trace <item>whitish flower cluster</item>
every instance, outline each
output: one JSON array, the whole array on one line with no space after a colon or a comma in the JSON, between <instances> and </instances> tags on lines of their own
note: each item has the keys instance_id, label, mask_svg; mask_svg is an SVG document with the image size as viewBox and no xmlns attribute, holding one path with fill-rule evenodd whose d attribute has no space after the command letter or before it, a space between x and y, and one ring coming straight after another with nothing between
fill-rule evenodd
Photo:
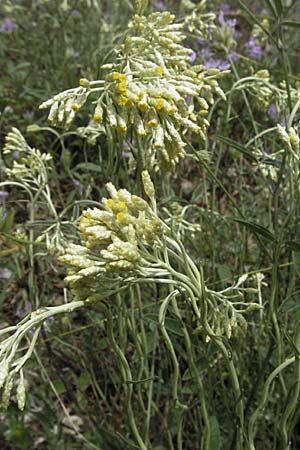
<instances>
[{"instance_id":1,"label":"whitish flower cluster","mask_svg":"<svg viewBox=\"0 0 300 450\"><path fill-rule=\"evenodd\" d=\"M162 233L162 227L159 219L146 201L139 197L130 193L125 189L116 190L112 183L107 183L106 187L111 198L103 198L101 202L102 209L95 208L84 211L79 222L79 228L82 240L81 245L70 244L67 248L65 254L59 259L73 266L65 280L70 283L78 297L84 298L95 296L99 289L103 292L105 281L110 278L110 286L115 274L131 272L146 263L143 257L147 252L142 252L145 248L153 245L155 241ZM144 173L143 179L146 195L154 194L154 189L148 173Z\"/></svg>"},{"instance_id":2,"label":"whitish flower cluster","mask_svg":"<svg viewBox=\"0 0 300 450\"><path fill-rule=\"evenodd\" d=\"M98 128L101 123L125 137L133 138L137 141L144 143L143 165L147 167L172 168L179 158L184 156L185 150L184 134L188 131L198 134L202 139L206 140L206 131L209 124L206 118L209 108L209 104L213 104L215 94L225 100L225 96L217 80L226 73L215 69L203 70L203 66L190 66L189 57L192 51L181 44L185 37L183 31L184 24L173 23L176 17L168 12L155 12L148 16L134 15L130 23L127 36L117 52L117 63L104 65L102 69L108 69L109 73L104 80L90 81L86 79L80 80L80 87L63 92L42 104L41 108L50 108L49 120L55 125L69 126L73 120L78 109L82 107L91 93L99 93L91 124Z\"/></svg>"},{"instance_id":3,"label":"whitish flower cluster","mask_svg":"<svg viewBox=\"0 0 300 450\"><path fill-rule=\"evenodd\" d=\"M9 406L12 390L14 386L15 378L17 374L17 371L11 370L9 364L7 360L3 359L0 363L0 407L5 409ZM23 372L21 369L19 379L16 390L16 398L19 409L22 410L24 409L26 396L24 380Z\"/></svg>"},{"instance_id":4,"label":"whitish flower cluster","mask_svg":"<svg viewBox=\"0 0 300 450\"><path fill-rule=\"evenodd\" d=\"M214 335L220 336L223 335L229 339L233 336L247 333L248 324L246 318L243 316L262 309L262 307L259 303L253 302L247 302L245 298L245 293L251 294L255 294L258 292L256 288L250 288L242 287L248 278L247 274L243 274L235 284L219 292L211 291L207 289L207 300L206 317L203 321L203 317L199 320L199 324L195 332L196 334L200 333L205 329L207 333L206 338L207 343Z\"/></svg>"},{"instance_id":5,"label":"whitish flower cluster","mask_svg":"<svg viewBox=\"0 0 300 450\"><path fill-rule=\"evenodd\" d=\"M52 157L49 153L42 153L40 150L30 147L18 129L14 128L6 137L6 143L3 149L3 154L11 154L18 159L13 161L12 168L6 168L6 174L9 180L4 183L13 183L16 179L19 185L22 185L31 196L34 191L36 202L40 197L43 201L38 203L43 207L43 215L45 206L49 208L50 214L57 220L56 224L51 225L39 235L35 242L38 243L45 241L47 249L51 255L58 251L62 250L63 241L64 239L61 231L61 227L56 210L52 201L50 188L48 184L49 164L48 164ZM31 126L31 130L35 130L37 126Z\"/></svg>"},{"instance_id":6,"label":"whitish flower cluster","mask_svg":"<svg viewBox=\"0 0 300 450\"><path fill-rule=\"evenodd\" d=\"M216 15L211 12L206 12L207 8L207 0L200 0L197 5L193 2L189 1L182 2L182 6L186 8L186 13L184 17L184 23L189 32L194 34L201 38L208 38L212 30L216 28L215 23Z\"/></svg>"},{"instance_id":7,"label":"whitish flower cluster","mask_svg":"<svg viewBox=\"0 0 300 450\"><path fill-rule=\"evenodd\" d=\"M86 87L80 86L77 88L68 90L58 94L53 97L53 98L46 101L40 105L40 109L50 108L48 119L54 126L63 126L64 128L68 128L74 119L77 111L86 103L88 96L90 92Z\"/></svg>"},{"instance_id":8,"label":"whitish flower cluster","mask_svg":"<svg viewBox=\"0 0 300 450\"><path fill-rule=\"evenodd\" d=\"M0 346L0 407L7 408L9 404L13 387L14 387L16 378L18 378L17 386L15 390L16 394L16 398L19 409L23 410L25 405L25 396L26 396L23 372L24 366L32 354L38 338L41 326L45 320L58 314L69 313L79 308L83 307L85 303L81 301L76 301L52 307L43 307L33 312L25 317L17 324L13 326L9 326L0 330L1 339ZM23 346L26 337L28 346ZM8 335L3 339L1 337L5 335Z\"/></svg>"},{"instance_id":9,"label":"whitish flower cluster","mask_svg":"<svg viewBox=\"0 0 300 450\"><path fill-rule=\"evenodd\" d=\"M284 127L277 123L277 128L278 134L283 144L288 156L287 161L289 168L290 174L292 174L296 184L296 189L300 192L299 184L300 168L300 163L299 165L300 157L300 142L299 131L295 128L291 126L289 127Z\"/></svg>"},{"instance_id":10,"label":"whitish flower cluster","mask_svg":"<svg viewBox=\"0 0 300 450\"><path fill-rule=\"evenodd\" d=\"M290 127L288 128L284 127L279 124L277 124L277 128L278 134L286 149L292 154L296 161L299 161L300 155L300 139L298 133L294 127Z\"/></svg>"},{"instance_id":11,"label":"whitish flower cluster","mask_svg":"<svg viewBox=\"0 0 300 450\"><path fill-rule=\"evenodd\" d=\"M245 90L248 96L252 98L255 105L258 109L264 112L269 108L271 104L275 104L278 111L285 111L288 103L288 97L286 85L284 81L280 83L279 87L272 82L270 74L268 70L263 69L258 71L251 76L242 79L235 83L233 89L238 90ZM295 104L299 98L299 86L290 86L290 93L292 104Z\"/></svg>"},{"instance_id":12,"label":"whitish flower cluster","mask_svg":"<svg viewBox=\"0 0 300 450\"><path fill-rule=\"evenodd\" d=\"M24 138L18 129L14 128L6 137L6 143L3 149L3 154L11 154L15 152L19 157L18 161L14 160L13 165L11 169L7 168L6 173L9 178L19 180L26 184L33 185L33 184L39 187L47 182L47 162L52 159L51 155L47 153L41 153L38 149L32 148L28 145Z\"/></svg>"}]
</instances>

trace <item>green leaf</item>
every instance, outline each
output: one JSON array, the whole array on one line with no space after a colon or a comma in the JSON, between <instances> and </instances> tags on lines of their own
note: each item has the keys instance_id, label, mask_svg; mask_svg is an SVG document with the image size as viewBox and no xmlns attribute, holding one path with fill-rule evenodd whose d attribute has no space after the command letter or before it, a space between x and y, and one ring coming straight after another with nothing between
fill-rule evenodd
<instances>
[{"instance_id":1,"label":"green leaf","mask_svg":"<svg viewBox=\"0 0 300 450\"><path fill-rule=\"evenodd\" d=\"M274 0L275 7L277 12L278 16L281 16L282 14L283 8L281 0Z\"/></svg>"},{"instance_id":2,"label":"green leaf","mask_svg":"<svg viewBox=\"0 0 300 450\"><path fill-rule=\"evenodd\" d=\"M293 252L292 255L292 257L295 269L299 277L300 275L300 254L297 252Z\"/></svg>"},{"instance_id":3,"label":"green leaf","mask_svg":"<svg viewBox=\"0 0 300 450\"><path fill-rule=\"evenodd\" d=\"M284 313L289 313L293 312L293 314L300 313L299 303L298 299L299 299L300 290L295 290L291 295L285 298L279 308L279 310L283 312Z\"/></svg>"},{"instance_id":4,"label":"green leaf","mask_svg":"<svg viewBox=\"0 0 300 450\"><path fill-rule=\"evenodd\" d=\"M205 369L209 367L209 364L207 359L201 359L196 362L196 366L198 374L199 374ZM196 375L193 370L192 368L187 368L182 377L182 378L183 381L187 381L192 379L196 377Z\"/></svg>"},{"instance_id":5,"label":"green leaf","mask_svg":"<svg viewBox=\"0 0 300 450\"><path fill-rule=\"evenodd\" d=\"M300 22L292 20L284 20L283 19L282 24L289 27L300 28Z\"/></svg>"},{"instance_id":6,"label":"green leaf","mask_svg":"<svg viewBox=\"0 0 300 450\"><path fill-rule=\"evenodd\" d=\"M62 393L66 392L66 388L63 382L61 381L63 380L57 379L52 382L58 394L62 394Z\"/></svg>"},{"instance_id":7,"label":"green leaf","mask_svg":"<svg viewBox=\"0 0 300 450\"><path fill-rule=\"evenodd\" d=\"M230 269L227 265L218 265L217 267L217 271L220 279L221 281L223 280L227 280L232 278L232 273Z\"/></svg>"},{"instance_id":8,"label":"green leaf","mask_svg":"<svg viewBox=\"0 0 300 450\"><path fill-rule=\"evenodd\" d=\"M14 211L12 210L8 211L6 215L5 216L6 211L2 208L0 208L0 232L9 234L11 231L13 226L14 220Z\"/></svg>"},{"instance_id":9,"label":"green leaf","mask_svg":"<svg viewBox=\"0 0 300 450\"><path fill-rule=\"evenodd\" d=\"M290 240L292 241L288 241L284 244L293 251L300 253L300 240Z\"/></svg>"},{"instance_id":10,"label":"green leaf","mask_svg":"<svg viewBox=\"0 0 300 450\"><path fill-rule=\"evenodd\" d=\"M221 438L219 424L216 416L210 416L209 418L211 433L210 446L210 450L220 450L221 446Z\"/></svg>"},{"instance_id":11,"label":"green leaf","mask_svg":"<svg viewBox=\"0 0 300 450\"><path fill-rule=\"evenodd\" d=\"M108 338L106 337L104 338L99 340L97 344L97 349L102 350L106 349L109 345L109 343L110 343Z\"/></svg>"},{"instance_id":12,"label":"green leaf","mask_svg":"<svg viewBox=\"0 0 300 450\"><path fill-rule=\"evenodd\" d=\"M91 382L90 376L88 372L86 371L83 371L77 381L77 385L78 389L82 392L86 390L89 386Z\"/></svg>"},{"instance_id":13,"label":"green leaf","mask_svg":"<svg viewBox=\"0 0 300 450\"><path fill-rule=\"evenodd\" d=\"M255 15L243 2L242 0L237 0L240 6L250 17L253 21L255 23L261 28L274 44L277 44L276 40L270 32L262 25L261 20L258 20ZM276 15L276 10L275 12L275 17ZM274 4L273 7L274 9Z\"/></svg>"},{"instance_id":14,"label":"green leaf","mask_svg":"<svg viewBox=\"0 0 300 450\"><path fill-rule=\"evenodd\" d=\"M234 221L246 227L253 232L260 235L266 239L270 241L274 242L276 241L276 237L266 228L253 222L251 222L241 219L234 219Z\"/></svg>"},{"instance_id":15,"label":"green leaf","mask_svg":"<svg viewBox=\"0 0 300 450\"><path fill-rule=\"evenodd\" d=\"M165 318L165 327L168 331L173 333L179 336L184 336L184 334L182 330L180 322L176 319ZM145 318L152 322L159 323L158 314L150 313L149 313L145 315Z\"/></svg>"},{"instance_id":16,"label":"green leaf","mask_svg":"<svg viewBox=\"0 0 300 450\"><path fill-rule=\"evenodd\" d=\"M257 158L249 149L242 145L229 138L218 135L215 137L222 142L228 145L236 150L241 153L250 160L253 161L257 162L258 160Z\"/></svg>"},{"instance_id":17,"label":"green leaf","mask_svg":"<svg viewBox=\"0 0 300 450\"><path fill-rule=\"evenodd\" d=\"M89 171L101 173L103 172L102 167L96 164L92 163L81 163L77 165L76 166L74 170L80 169L84 171L91 172Z\"/></svg>"},{"instance_id":18,"label":"green leaf","mask_svg":"<svg viewBox=\"0 0 300 450\"><path fill-rule=\"evenodd\" d=\"M269 7L275 17L278 17L278 12L277 8L272 0L265 0L265 1Z\"/></svg>"}]
</instances>

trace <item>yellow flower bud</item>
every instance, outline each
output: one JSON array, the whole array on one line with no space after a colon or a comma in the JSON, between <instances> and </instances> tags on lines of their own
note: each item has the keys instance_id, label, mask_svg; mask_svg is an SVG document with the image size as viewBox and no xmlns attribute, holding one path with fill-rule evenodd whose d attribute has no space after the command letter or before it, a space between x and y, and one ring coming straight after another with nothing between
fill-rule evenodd
<instances>
[{"instance_id":1,"label":"yellow flower bud","mask_svg":"<svg viewBox=\"0 0 300 450\"><path fill-rule=\"evenodd\" d=\"M122 94L126 93L127 88L126 87L126 82L122 82L118 83L118 88L119 92L123 93Z\"/></svg>"},{"instance_id":2,"label":"yellow flower bud","mask_svg":"<svg viewBox=\"0 0 300 450\"><path fill-rule=\"evenodd\" d=\"M119 80L120 76L119 72L112 72L111 77L111 79L115 81L115 80Z\"/></svg>"},{"instance_id":3,"label":"yellow flower bud","mask_svg":"<svg viewBox=\"0 0 300 450\"><path fill-rule=\"evenodd\" d=\"M155 100L154 104L155 108L159 111L163 109L165 105L165 100L162 98L157 98L159 99Z\"/></svg>"},{"instance_id":4,"label":"yellow flower bud","mask_svg":"<svg viewBox=\"0 0 300 450\"><path fill-rule=\"evenodd\" d=\"M81 78L79 82L80 86L87 88L88 88L90 84L89 80L85 78Z\"/></svg>"},{"instance_id":5,"label":"yellow flower bud","mask_svg":"<svg viewBox=\"0 0 300 450\"><path fill-rule=\"evenodd\" d=\"M103 121L103 117L102 114L94 114L93 118L94 122L99 123L101 123Z\"/></svg>"}]
</instances>

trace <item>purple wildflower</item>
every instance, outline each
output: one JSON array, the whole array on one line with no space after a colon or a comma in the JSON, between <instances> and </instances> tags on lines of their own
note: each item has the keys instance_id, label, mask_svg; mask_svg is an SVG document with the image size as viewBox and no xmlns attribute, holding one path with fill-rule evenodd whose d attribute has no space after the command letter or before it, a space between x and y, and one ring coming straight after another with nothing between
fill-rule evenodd
<instances>
[{"instance_id":1,"label":"purple wildflower","mask_svg":"<svg viewBox=\"0 0 300 450\"><path fill-rule=\"evenodd\" d=\"M240 59L240 55L235 52L230 52L228 56L234 61L238 61Z\"/></svg>"},{"instance_id":2,"label":"purple wildflower","mask_svg":"<svg viewBox=\"0 0 300 450\"><path fill-rule=\"evenodd\" d=\"M277 116L277 109L275 104L271 104L269 108L268 109L268 114L271 119L275 121Z\"/></svg>"},{"instance_id":3,"label":"purple wildflower","mask_svg":"<svg viewBox=\"0 0 300 450\"><path fill-rule=\"evenodd\" d=\"M213 54L212 50L210 48L206 47L202 49L198 52L199 56L203 57L204 58L210 58Z\"/></svg>"},{"instance_id":4,"label":"purple wildflower","mask_svg":"<svg viewBox=\"0 0 300 450\"><path fill-rule=\"evenodd\" d=\"M161 11L165 11L167 8L165 4L164 5L164 1L160 0L157 0L154 5L155 5L156 8Z\"/></svg>"},{"instance_id":5,"label":"purple wildflower","mask_svg":"<svg viewBox=\"0 0 300 450\"><path fill-rule=\"evenodd\" d=\"M225 19L224 15L224 11L220 11L218 18L218 20L219 24L223 26L227 26L234 29L236 25L237 21L235 18L231 19Z\"/></svg>"},{"instance_id":6,"label":"purple wildflower","mask_svg":"<svg viewBox=\"0 0 300 450\"><path fill-rule=\"evenodd\" d=\"M190 63L196 62L195 61L197 57L197 53L195 51L191 50L191 51L188 55L188 59Z\"/></svg>"},{"instance_id":7,"label":"purple wildflower","mask_svg":"<svg viewBox=\"0 0 300 450\"><path fill-rule=\"evenodd\" d=\"M33 111L29 110L26 110L24 114L23 113L23 118L26 120L31 120L33 117Z\"/></svg>"},{"instance_id":8,"label":"purple wildflower","mask_svg":"<svg viewBox=\"0 0 300 450\"><path fill-rule=\"evenodd\" d=\"M239 40L242 36L243 35L242 31L238 30L236 30L233 35L233 36L235 40Z\"/></svg>"},{"instance_id":9,"label":"purple wildflower","mask_svg":"<svg viewBox=\"0 0 300 450\"><path fill-rule=\"evenodd\" d=\"M6 191L4 191L0 190L0 203L4 202L8 197L9 195L10 194Z\"/></svg>"},{"instance_id":10,"label":"purple wildflower","mask_svg":"<svg viewBox=\"0 0 300 450\"><path fill-rule=\"evenodd\" d=\"M226 2L222 2L221 5L221 10L225 12L229 12L231 10L231 6L227 3Z\"/></svg>"},{"instance_id":11,"label":"purple wildflower","mask_svg":"<svg viewBox=\"0 0 300 450\"><path fill-rule=\"evenodd\" d=\"M81 14L77 9L73 9L72 11L71 9L70 16L73 17L80 17L81 15Z\"/></svg>"},{"instance_id":12,"label":"purple wildflower","mask_svg":"<svg viewBox=\"0 0 300 450\"><path fill-rule=\"evenodd\" d=\"M8 33L13 31L19 26L9 18L7 18L3 20L0 25L0 32Z\"/></svg>"},{"instance_id":13,"label":"purple wildflower","mask_svg":"<svg viewBox=\"0 0 300 450\"><path fill-rule=\"evenodd\" d=\"M74 179L73 181L73 185L78 189L81 194L85 194L87 190L87 187L86 186L81 184L78 180Z\"/></svg>"},{"instance_id":14,"label":"purple wildflower","mask_svg":"<svg viewBox=\"0 0 300 450\"><path fill-rule=\"evenodd\" d=\"M285 127L285 125L286 127L289 119L289 116L285 114L282 114L280 117L280 125Z\"/></svg>"},{"instance_id":15,"label":"purple wildflower","mask_svg":"<svg viewBox=\"0 0 300 450\"><path fill-rule=\"evenodd\" d=\"M227 70L230 66L229 62L225 60L223 60L219 58L218 59L214 58L210 58L204 62L204 69L207 70L212 68L216 68L220 70Z\"/></svg>"},{"instance_id":16,"label":"purple wildflower","mask_svg":"<svg viewBox=\"0 0 300 450\"><path fill-rule=\"evenodd\" d=\"M261 59L262 55L262 48L257 42L255 37L251 36L247 43L245 45L248 51L249 57L253 59Z\"/></svg>"},{"instance_id":17,"label":"purple wildflower","mask_svg":"<svg viewBox=\"0 0 300 450\"><path fill-rule=\"evenodd\" d=\"M196 39L200 46L201 45L206 45L207 43L207 39L199 37L196 38Z\"/></svg>"}]
</instances>

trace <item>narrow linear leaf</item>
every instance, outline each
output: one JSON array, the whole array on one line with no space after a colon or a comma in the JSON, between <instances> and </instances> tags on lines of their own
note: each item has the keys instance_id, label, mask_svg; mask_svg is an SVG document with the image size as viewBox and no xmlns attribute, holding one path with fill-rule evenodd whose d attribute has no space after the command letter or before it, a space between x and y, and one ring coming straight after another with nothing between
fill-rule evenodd
<instances>
[{"instance_id":1,"label":"narrow linear leaf","mask_svg":"<svg viewBox=\"0 0 300 450\"><path fill-rule=\"evenodd\" d=\"M275 7L277 12L278 16L281 16L282 14L283 8L282 1L280 0L274 0Z\"/></svg>"},{"instance_id":2,"label":"narrow linear leaf","mask_svg":"<svg viewBox=\"0 0 300 450\"><path fill-rule=\"evenodd\" d=\"M7 212L4 209L0 208L0 232L7 233L8 235L11 231L14 223L14 212L15 211L11 210Z\"/></svg>"},{"instance_id":3,"label":"narrow linear leaf","mask_svg":"<svg viewBox=\"0 0 300 450\"><path fill-rule=\"evenodd\" d=\"M182 330L180 322L176 319L166 318L165 321L165 327L167 331L175 334L179 336L184 336L184 334ZM146 319L152 322L159 323L158 315L153 313L149 313L145 315Z\"/></svg>"},{"instance_id":4,"label":"narrow linear leaf","mask_svg":"<svg viewBox=\"0 0 300 450\"><path fill-rule=\"evenodd\" d=\"M291 249L293 251L300 253L300 240L290 240L292 241L288 241L285 243L287 247Z\"/></svg>"},{"instance_id":5,"label":"narrow linear leaf","mask_svg":"<svg viewBox=\"0 0 300 450\"><path fill-rule=\"evenodd\" d=\"M209 419L211 431L210 447L210 450L220 450L221 446L221 438L219 424L216 416L210 416Z\"/></svg>"},{"instance_id":6,"label":"narrow linear leaf","mask_svg":"<svg viewBox=\"0 0 300 450\"><path fill-rule=\"evenodd\" d=\"M262 24L261 21L258 20L255 15L241 0L237 0L241 8L249 15L253 22L257 24L265 33L276 46L277 44L276 40L273 36Z\"/></svg>"},{"instance_id":7,"label":"narrow linear leaf","mask_svg":"<svg viewBox=\"0 0 300 450\"><path fill-rule=\"evenodd\" d=\"M300 22L292 20L284 20L283 19L282 24L289 27L300 28Z\"/></svg>"},{"instance_id":8,"label":"narrow linear leaf","mask_svg":"<svg viewBox=\"0 0 300 450\"><path fill-rule=\"evenodd\" d=\"M77 165L76 164L75 170L81 169L81 170L89 172L90 171L101 173L102 173L102 169L99 165L92 163L81 163Z\"/></svg>"},{"instance_id":9,"label":"narrow linear leaf","mask_svg":"<svg viewBox=\"0 0 300 450\"><path fill-rule=\"evenodd\" d=\"M244 155L249 159L256 162L258 161L257 158L249 149L242 145L229 138L218 135L215 137L222 142L230 146Z\"/></svg>"},{"instance_id":10,"label":"narrow linear leaf","mask_svg":"<svg viewBox=\"0 0 300 450\"><path fill-rule=\"evenodd\" d=\"M265 1L269 7L275 17L278 17L279 14L278 13L277 5L275 6L274 2L271 0L265 0Z\"/></svg>"},{"instance_id":11,"label":"narrow linear leaf","mask_svg":"<svg viewBox=\"0 0 300 450\"><path fill-rule=\"evenodd\" d=\"M241 219L234 219L234 221L243 225L253 232L260 235L266 239L270 241L274 242L276 241L276 237L266 228L253 222L251 222Z\"/></svg>"}]
</instances>

